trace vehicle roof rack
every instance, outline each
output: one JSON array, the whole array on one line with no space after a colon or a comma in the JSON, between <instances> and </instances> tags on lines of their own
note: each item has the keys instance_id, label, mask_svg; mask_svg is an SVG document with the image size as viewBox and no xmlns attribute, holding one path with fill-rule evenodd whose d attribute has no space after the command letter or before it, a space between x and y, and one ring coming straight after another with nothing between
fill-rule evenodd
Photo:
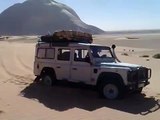
<instances>
[{"instance_id":1,"label":"vehicle roof rack","mask_svg":"<svg viewBox=\"0 0 160 120\"><path fill-rule=\"evenodd\" d=\"M50 43L91 43L93 42L92 35L88 33L81 32L75 31L58 31L60 32L56 32L52 35L48 35L42 36L41 35L40 40L39 42Z\"/></svg>"}]
</instances>

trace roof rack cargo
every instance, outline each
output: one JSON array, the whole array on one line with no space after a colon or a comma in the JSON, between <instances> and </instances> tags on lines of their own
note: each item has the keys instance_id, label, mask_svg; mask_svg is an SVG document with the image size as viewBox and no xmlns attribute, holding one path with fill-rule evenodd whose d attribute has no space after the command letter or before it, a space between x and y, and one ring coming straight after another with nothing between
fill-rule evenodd
<instances>
[{"instance_id":1,"label":"roof rack cargo","mask_svg":"<svg viewBox=\"0 0 160 120\"><path fill-rule=\"evenodd\" d=\"M61 42L70 42L68 43L72 42L76 42L79 43L77 42L84 43L91 43L93 42L92 35L88 33L75 31L61 31L53 33L53 35L49 35L41 36L40 42L54 43Z\"/></svg>"}]
</instances>

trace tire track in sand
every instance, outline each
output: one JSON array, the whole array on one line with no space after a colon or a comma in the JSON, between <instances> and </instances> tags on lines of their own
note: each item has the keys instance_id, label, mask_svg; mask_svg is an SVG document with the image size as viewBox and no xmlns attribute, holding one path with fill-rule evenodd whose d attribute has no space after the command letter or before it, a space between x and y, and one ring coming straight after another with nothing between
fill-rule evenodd
<instances>
[{"instance_id":1,"label":"tire track in sand","mask_svg":"<svg viewBox=\"0 0 160 120\"><path fill-rule=\"evenodd\" d=\"M32 83L30 82L34 82L33 81L32 75L25 75L23 76L15 74L14 73L9 71L5 65L3 61L4 60L0 60L0 64L3 69L6 73L7 74L11 77L3 83L9 82L13 83L17 85L26 85Z\"/></svg>"},{"instance_id":2,"label":"tire track in sand","mask_svg":"<svg viewBox=\"0 0 160 120\"><path fill-rule=\"evenodd\" d=\"M16 58L19 63L26 69L30 71L34 70L30 67L31 66L26 65L18 55L16 55Z\"/></svg>"},{"instance_id":3,"label":"tire track in sand","mask_svg":"<svg viewBox=\"0 0 160 120\"><path fill-rule=\"evenodd\" d=\"M4 113L4 111L0 110L0 114Z\"/></svg>"}]
</instances>

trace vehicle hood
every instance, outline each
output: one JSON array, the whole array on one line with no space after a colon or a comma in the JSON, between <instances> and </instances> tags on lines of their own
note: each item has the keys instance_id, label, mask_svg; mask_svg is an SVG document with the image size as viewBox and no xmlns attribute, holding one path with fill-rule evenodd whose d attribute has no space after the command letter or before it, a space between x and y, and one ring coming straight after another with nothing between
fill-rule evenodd
<instances>
[{"instance_id":1,"label":"vehicle hood","mask_svg":"<svg viewBox=\"0 0 160 120\"><path fill-rule=\"evenodd\" d=\"M133 70L138 68L142 66L134 64L124 63L118 63L112 62L114 63L107 63L103 62L99 64L101 65L99 66L104 67L114 67L128 69L132 69Z\"/></svg>"}]
</instances>

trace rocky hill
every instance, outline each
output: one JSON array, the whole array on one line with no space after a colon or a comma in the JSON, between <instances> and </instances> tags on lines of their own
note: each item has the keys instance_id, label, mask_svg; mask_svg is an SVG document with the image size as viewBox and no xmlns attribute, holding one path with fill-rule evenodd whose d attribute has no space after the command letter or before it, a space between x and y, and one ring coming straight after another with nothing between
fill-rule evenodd
<instances>
[{"instance_id":1,"label":"rocky hill","mask_svg":"<svg viewBox=\"0 0 160 120\"><path fill-rule=\"evenodd\" d=\"M0 15L0 34L3 35L30 35L41 34L45 34L49 32L53 33L54 31L61 30L75 30L92 33L93 34L99 34L104 32L104 31L96 27L91 25L87 25L87 24L83 22L73 9L61 3L59 3L53 0L28 0L24 2L16 4L3 11Z\"/></svg>"}]
</instances>

